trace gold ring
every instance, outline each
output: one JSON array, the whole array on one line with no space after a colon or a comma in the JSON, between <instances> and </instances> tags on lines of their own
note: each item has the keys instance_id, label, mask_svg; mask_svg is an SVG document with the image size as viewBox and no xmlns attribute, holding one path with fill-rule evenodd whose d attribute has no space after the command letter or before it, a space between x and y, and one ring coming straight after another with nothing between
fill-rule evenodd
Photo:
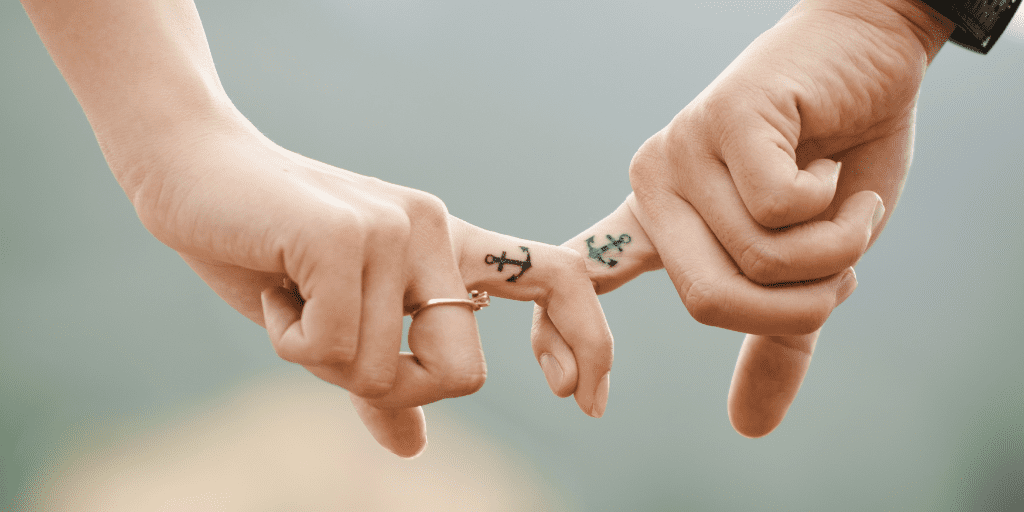
<instances>
[{"instance_id":1,"label":"gold ring","mask_svg":"<svg viewBox=\"0 0 1024 512\"><path fill-rule=\"evenodd\" d=\"M409 313L413 318L420 312L429 307L441 305L458 305L470 307L474 312L489 305L489 297L487 291L481 292L474 290L470 292L471 299L453 299L445 298L431 299L421 304L412 307Z\"/></svg>"}]
</instances>

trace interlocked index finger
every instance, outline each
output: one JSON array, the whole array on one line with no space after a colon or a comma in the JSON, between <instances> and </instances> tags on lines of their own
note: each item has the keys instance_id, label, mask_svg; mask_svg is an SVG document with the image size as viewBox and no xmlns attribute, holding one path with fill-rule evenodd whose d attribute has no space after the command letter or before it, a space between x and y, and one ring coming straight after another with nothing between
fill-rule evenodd
<instances>
[{"instance_id":1,"label":"interlocked index finger","mask_svg":"<svg viewBox=\"0 0 1024 512\"><path fill-rule=\"evenodd\" d=\"M545 370L557 393L564 394L573 389L578 406L589 415L599 418L604 412L607 401L613 353L612 335L588 275L584 259L576 252L568 249L494 233L453 218L453 234L460 257L460 268L467 288L487 291L491 296L534 302L544 307L567 346L538 355ZM578 372L576 379L571 379L574 368Z\"/></svg>"},{"instance_id":2,"label":"interlocked index finger","mask_svg":"<svg viewBox=\"0 0 1024 512\"><path fill-rule=\"evenodd\" d=\"M614 212L562 245L577 252L584 259L591 285L595 293L600 294L610 292L645 272L660 269L662 265L652 244L632 212L635 197L631 194ZM565 308L569 315L557 314L558 326L546 309L539 304L535 307L531 342L536 358L543 369L549 385L556 396L564 397L576 391L578 376L577 362L573 352L561 331L572 332L576 324L571 315L572 308ZM553 296L548 305L556 304L560 297Z\"/></svg>"},{"instance_id":3,"label":"interlocked index finger","mask_svg":"<svg viewBox=\"0 0 1024 512\"><path fill-rule=\"evenodd\" d=\"M848 297L856 286L856 277L851 267L822 280L779 287L767 287L751 282L737 267L698 213L690 204L670 191L661 189L656 197L638 197L637 215L657 249L662 261L690 314L701 323L748 333L768 335L804 334L819 329L834 308Z\"/></svg>"},{"instance_id":4,"label":"interlocked index finger","mask_svg":"<svg viewBox=\"0 0 1024 512\"><path fill-rule=\"evenodd\" d=\"M880 196L867 190L844 198L833 218L828 220L814 220L782 230L770 230L759 224L747 210L725 165L708 159L701 159L698 165L705 165L706 173L682 173L678 190L666 190L665 193L684 198L701 217L745 277L759 284L772 284L820 279L838 273L856 263L867 248L877 210L882 208ZM652 209L649 215L672 218Z\"/></svg>"}]
</instances>

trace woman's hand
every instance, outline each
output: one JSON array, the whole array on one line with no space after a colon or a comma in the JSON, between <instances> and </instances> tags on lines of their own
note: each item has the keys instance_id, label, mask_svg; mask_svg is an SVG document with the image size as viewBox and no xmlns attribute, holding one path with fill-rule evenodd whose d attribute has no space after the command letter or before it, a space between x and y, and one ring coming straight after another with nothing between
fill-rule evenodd
<instances>
[{"instance_id":1,"label":"woman's hand","mask_svg":"<svg viewBox=\"0 0 1024 512\"><path fill-rule=\"evenodd\" d=\"M492 296L518 300L531 300L550 312L549 322L562 336L534 341L533 347L553 391L560 397L574 395L579 408L595 418L604 414L609 392L609 377L613 355L613 339L581 255L572 250L499 234L479 228L454 217L449 217L449 231L465 289L486 292ZM370 400L353 394L351 398L368 429L381 444L399 455L417 454L426 444L422 407L408 407L435 400L428 389L410 387L385 397ZM414 347L414 339L424 329L437 329L437 325L420 323L441 308L431 307L415 315L409 331L409 344L414 353L400 356L415 363L423 351ZM333 383L333 372L318 370L313 373ZM569 368L572 374L564 374L559 368ZM408 364L409 371L417 371L416 365Z\"/></svg>"},{"instance_id":2,"label":"woman's hand","mask_svg":"<svg viewBox=\"0 0 1024 512\"><path fill-rule=\"evenodd\" d=\"M420 405L476 392L485 381L486 368L474 317L468 307L433 306L416 315L408 334L409 353L400 353L404 314L416 305L435 298L466 298L468 288L518 300L534 300L547 307L572 350L560 364L585 368L572 383L580 408L595 417L603 414L612 355L612 338L581 258L574 251L491 233L449 216L442 201L429 194L360 175L313 160L278 147L240 117L233 122L207 125L167 139L123 175L135 186L128 190L142 222L157 238L174 249L213 290L239 312L266 328L278 356L303 366L322 379L352 391L357 409L378 441L402 457L418 454L426 445L425 426Z\"/></svg>"},{"instance_id":3,"label":"woman's hand","mask_svg":"<svg viewBox=\"0 0 1024 512\"><path fill-rule=\"evenodd\" d=\"M283 149L264 137L236 109L221 86L195 5L191 0L153 0L121 1L23 0L23 6L89 119L108 164L148 230L173 249L231 306L266 328L280 357L303 365L318 376L352 391L357 409L379 442L406 457L421 452L426 442L421 404L474 392L484 383L486 369L473 314L465 307L433 307L417 315L408 335L412 354L400 354L404 311L431 298L465 298L464 265L472 285L503 296L546 303L588 372L580 375L577 399L583 411L600 416L607 392L598 391L611 363L611 337L582 265L568 251L477 231L449 217L442 202L432 195L338 169ZM496 265L488 268L482 258L505 251L515 260L520 245L530 247L532 267L513 283L502 284Z\"/></svg>"}]
</instances>

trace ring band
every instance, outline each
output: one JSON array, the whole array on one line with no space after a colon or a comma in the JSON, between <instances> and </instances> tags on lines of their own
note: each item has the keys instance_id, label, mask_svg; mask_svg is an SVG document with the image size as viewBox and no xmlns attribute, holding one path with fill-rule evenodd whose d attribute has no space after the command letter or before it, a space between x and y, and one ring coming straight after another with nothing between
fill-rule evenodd
<instances>
[{"instance_id":1,"label":"ring band","mask_svg":"<svg viewBox=\"0 0 1024 512\"><path fill-rule=\"evenodd\" d=\"M427 308L440 305L459 305L471 308L474 312L489 305L489 297L487 291L481 292L474 290L470 292L471 299L457 299L443 298L431 299L421 304L414 306L408 313L414 318L420 312Z\"/></svg>"}]
</instances>

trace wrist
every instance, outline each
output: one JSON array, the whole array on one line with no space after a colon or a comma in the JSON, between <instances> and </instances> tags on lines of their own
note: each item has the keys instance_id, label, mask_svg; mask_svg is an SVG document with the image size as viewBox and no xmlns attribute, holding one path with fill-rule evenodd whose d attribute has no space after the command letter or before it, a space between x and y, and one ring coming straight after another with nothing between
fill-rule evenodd
<instances>
[{"instance_id":1,"label":"wrist","mask_svg":"<svg viewBox=\"0 0 1024 512\"><path fill-rule=\"evenodd\" d=\"M906 27L912 31L926 51L929 63L949 38L955 28L954 22L936 11L929 5L919 0L875 0L884 4L903 19Z\"/></svg>"},{"instance_id":2,"label":"wrist","mask_svg":"<svg viewBox=\"0 0 1024 512\"><path fill-rule=\"evenodd\" d=\"M885 33L887 38L893 38L900 43L905 43L922 51L930 63L954 30L955 24L920 0L801 0L799 4L791 10L787 16L813 12L828 12L865 22Z\"/></svg>"},{"instance_id":3,"label":"wrist","mask_svg":"<svg viewBox=\"0 0 1024 512\"><path fill-rule=\"evenodd\" d=\"M167 159L182 155L188 148L214 137L219 133L248 131L249 123L226 97L221 99L200 91L189 91L181 89L173 93L136 96L125 108L91 115L86 111L103 154L114 176L131 199L138 184L148 175L166 168Z\"/></svg>"}]
</instances>

